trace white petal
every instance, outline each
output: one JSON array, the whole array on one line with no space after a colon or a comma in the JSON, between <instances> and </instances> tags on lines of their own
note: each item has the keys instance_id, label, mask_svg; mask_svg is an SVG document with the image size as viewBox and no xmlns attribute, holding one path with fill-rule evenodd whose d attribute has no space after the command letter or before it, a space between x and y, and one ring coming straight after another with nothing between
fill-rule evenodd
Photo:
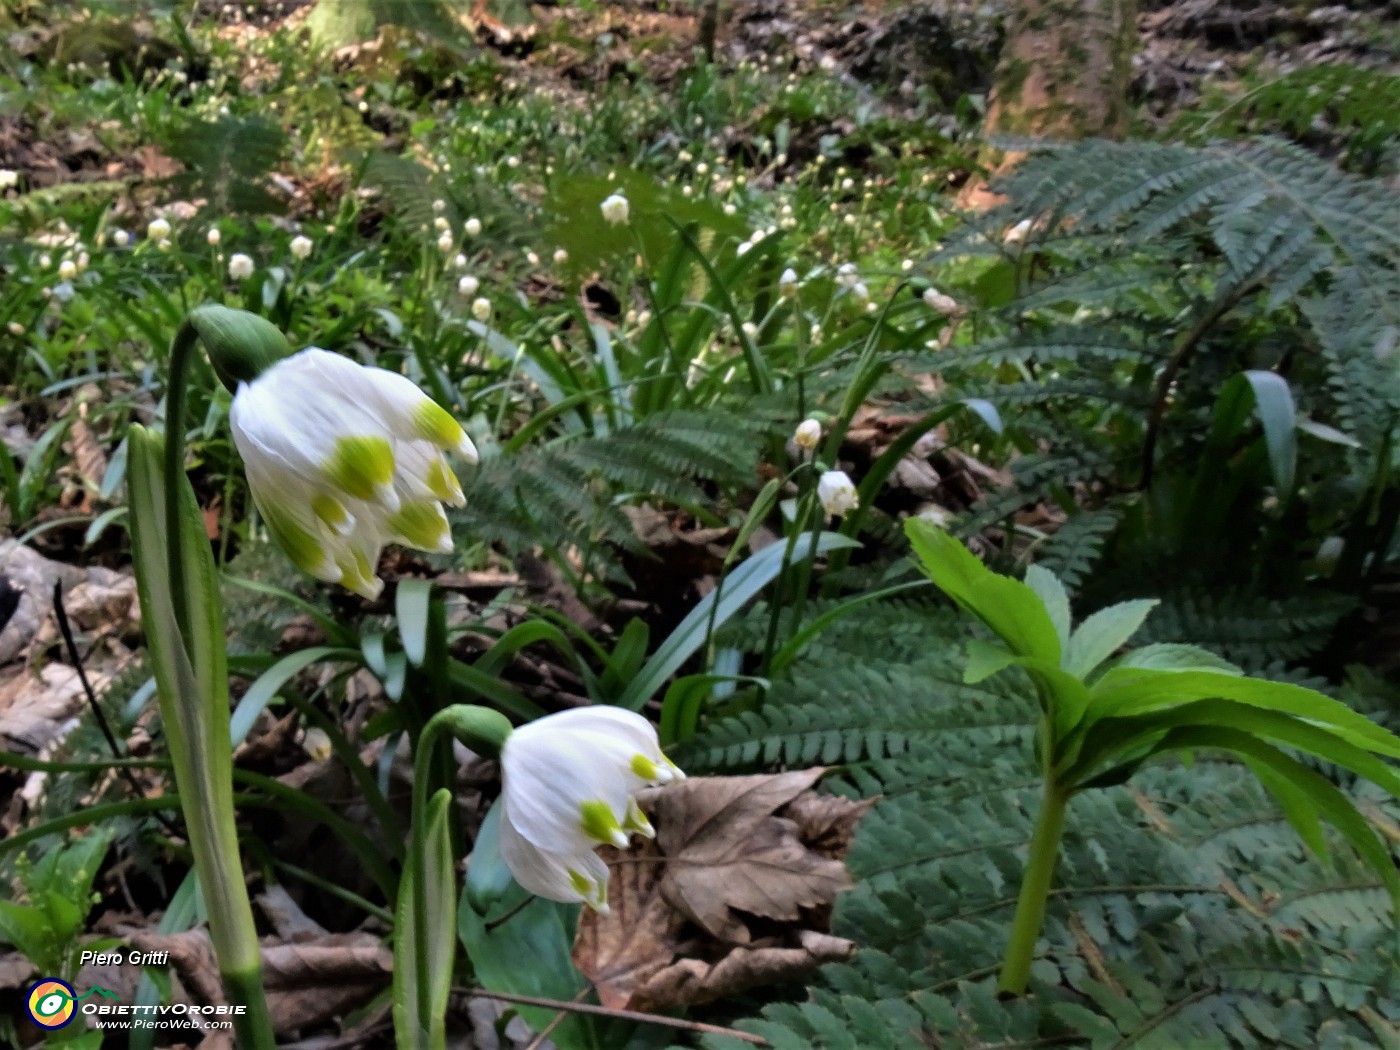
<instances>
[{"instance_id":1,"label":"white petal","mask_svg":"<svg viewBox=\"0 0 1400 1050\"><path fill-rule=\"evenodd\" d=\"M561 853L541 849L520 834L513 821L508 803L504 798L499 845L503 860L517 882L532 894L566 903L585 902L601 911L606 911L606 892L609 876L608 867L591 848L575 853ZM582 892L571 872L590 886L587 893Z\"/></svg>"}]
</instances>

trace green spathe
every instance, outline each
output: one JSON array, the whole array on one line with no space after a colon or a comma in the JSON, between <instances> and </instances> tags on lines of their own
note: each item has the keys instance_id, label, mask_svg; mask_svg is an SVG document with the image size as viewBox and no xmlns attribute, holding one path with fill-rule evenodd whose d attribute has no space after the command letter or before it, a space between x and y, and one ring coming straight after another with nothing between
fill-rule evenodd
<instances>
[{"instance_id":1,"label":"green spathe","mask_svg":"<svg viewBox=\"0 0 1400 1050\"><path fill-rule=\"evenodd\" d=\"M239 384L251 382L271 366L291 353L291 347L282 332L269 321L255 314L214 304L199 306L190 313L185 322L186 326L194 331L205 348L214 371L222 383L231 393L236 392Z\"/></svg>"}]
</instances>

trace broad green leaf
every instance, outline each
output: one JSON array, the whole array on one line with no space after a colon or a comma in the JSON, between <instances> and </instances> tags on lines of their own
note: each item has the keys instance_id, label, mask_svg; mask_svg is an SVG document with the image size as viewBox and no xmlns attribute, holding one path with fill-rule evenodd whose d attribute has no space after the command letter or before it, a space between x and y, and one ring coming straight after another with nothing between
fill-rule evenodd
<instances>
[{"instance_id":1,"label":"broad green leaf","mask_svg":"<svg viewBox=\"0 0 1400 1050\"><path fill-rule=\"evenodd\" d=\"M1209 650L1194 645L1178 643L1155 643L1125 652L1111 664L1112 668L1146 668L1171 671L1200 670L1216 671L1236 675L1244 675L1240 668Z\"/></svg>"},{"instance_id":2,"label":"broad green leaf","mask_svg":"<svg viewBox=\"0 0 1400 1050\"><path fill-rule=\"evenodd\" d=\"M617 705L633 710L639 710L685 662L689 657L706 643L711 628L717 628L726 622L781 572L787 544L774 543L747 559L721 580L717 588L700 601L660 646L617 701ZM793 562L835 550L860 546L857 541L833 532L821 532L815 544L804 541L797 544Z\"/></svg>"},{"instance_id":3,"label":"broad green leaf","mask_svg":"<svg viewBox=\"0 0 1400 1050\"><path fill-rule=\"evenodd\" d=\"M1074 783L1096 775L1096 767L1118 763L1148 740L1170 730L1187 727L1243 732L1311 754L1366 777L1400 799L1400 772L1367 749L1351 744L1330 729L1282 712L1219 699L1208 699L1173 707L1148 716L1100 719L1083 737L1076 766L1065 774Z\"/></svg>"},{"instance_id":4,"label":"broad green leaf","mask_svg":"<svg viewBox=\"0 0 1400 1050\"><path fill-rule=\"evenodd\" d=\"M1040 565L1031 565L1025 574L1025 583L1042 601L1059 638L1062 651L1069 648L1072 628L1072 618L1069 597L1061 580L1054 573Z\"/></svg>"},{"instance_id":5,"label":"broad green leaf","mask_svg":"<svg viewBox=\"0 0 1400 1050\"><path fill-rule=\"evenodd\" d=\"M1152 713L1176 705L1204 699L1223 699L1294 715L1330 729L1340 738L1366 750L1400 759L1400 738L1340 702L1315 691L1297 685L1237 676L1216 671L1162 671L1134 668L1118 668L1091 688L1090 719Z\"/></svg>"},{"instance_id":6,"label":"broad green leaf","mask_svg":"<svg viewBox=\"0 0 1400 1050\"><path fill-rule=\"evenodd\" d=\"M980 639L974 639L968 643L966 651L967 662L964 671L963 681L968 684L977 684L1017 662L1017 655L1001 644Z\"/></svg>"},{"instance_id":7,"label":"broad green leaf","mask_svg":"<svg viewBox=\"0 0 1400 1050\"><path fill-rule=\"evenodd\" d=\"M1061 649L1054 623L1035 591L1025 584L987 569L961 542L933 524L911 517L905 524L905 530L926 574L960 606L986 623L1018 655L1060 667Z\"/></svg>"},{"instance_id":8,"label":"broad green leaf","mask_svg":"<svg viewBox=\"0 0 1400 1050\"><path fill-rule=\"evenodd\" d=\"M1319 813L1347 839L1366 863L1378 874L1391 896L1394 907L1400 911L1400 873L1383 842L1350 801L1326 778L1277 749L1243 732L1222 729L1211 731L1184 729L1172 733L1172 746L1183 748L1208 747L1224 748L1239 753L1242 758L1268 766L1276 775L1287 780L1312 803Z\"/></svg>"},{"instance_id":9,"label":"broad green leaf","mask_svg":"<svg viewBox=\"0 0 1400 1050\"><path fill-rule=\"evenodd\" d=\"M1287 777L1280 774L1271 766L1246 756L1242 760L1278 803L1286 818L1310 850L1317 856L1325 859L1328 855L1326 840L1317 809L1307 792L1299 788Z\"/></svg>"},{"instance_id":10,"label":"broad green leaf","mask_svg":"<svg viewBox=\"0 0 1400 1050\"><path fill-rule=\"evenodd\" d=\"M1100 610L1084 620L1071 636L1063 661L1063 667L1070 674L1083 678L1107 659L1133 636L1159 602L1154 599L1139 599L1116 604Z\"/></svg>"},{"instance_id":11,"label":"broad green leaf","mask_svg":"<svg viewBox=\"0 0 1400 1050\"><path fill-rule=\"evenodd\" d=\"M399 884L395 921L395 940L393 982L395 1030L399 1046L428 1046L438 1048L445 1046L445 1016L453 975L456 894L455 871L449 820L454 804L449 790L440 789L429 802L425 816L424 857L410 855ZM427 972L421 970L419 945L416 938L414 865L423 864L427 922L427 942L421 953ZM426 1016L420 1004L420 989L427 983Z\"/></svg>"}]
</instances>

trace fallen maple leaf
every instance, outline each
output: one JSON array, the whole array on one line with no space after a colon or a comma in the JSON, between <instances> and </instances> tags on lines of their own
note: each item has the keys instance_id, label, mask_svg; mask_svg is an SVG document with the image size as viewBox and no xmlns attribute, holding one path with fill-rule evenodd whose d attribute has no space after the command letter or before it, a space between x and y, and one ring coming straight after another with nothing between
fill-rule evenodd
<instances>
[{"instance_id":1,"label":"fallen maple leaf","mask_svg":"<svg viewBox=\"0 0 1400 1050\"><path fill-rule=\"evenodd\" d=\"M639 802L657 828L656 840L642 840L625 852L605 848L600 852L611 868L608 917L585 910L580 919L573 950L574 965L595 983L601 1003L611 1008L664 1010L715 1000L752 987L792 979L822 963L848 957L854 943L808 927L825 924L825 910L851 881L842 861L857 822L872 803L820 795L809 789L826 770L820 768L774 775L692 779L640 794ZM757 933L747 923L765 919Z\"/></svg>"},{"instance_id":2,"label":"fallen maple leaf","mask_svg":"<svg viewBox=\"0 0 1400 1050\"><path fill-rule=\"evenodd\" d=\"M669 790L656 790L650 809L657 827L657 843L667 859L660 890L665 899L716 938L730 944L747 944L753 939L749 927L735 911L786 922L798 919L802 909L833 903L837 893L853 885L843 863L810 851L799 839L797 823L774 813L810 788L826 770L820 767L774 775L690 779Z\"/></svg>"}]
</instances>

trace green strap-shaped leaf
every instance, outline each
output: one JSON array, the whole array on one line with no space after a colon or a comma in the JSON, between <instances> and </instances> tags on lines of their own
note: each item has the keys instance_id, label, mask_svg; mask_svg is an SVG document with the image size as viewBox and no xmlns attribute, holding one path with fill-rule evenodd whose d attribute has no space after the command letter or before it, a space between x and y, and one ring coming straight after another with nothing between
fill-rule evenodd
<instances>
[{"instance_id":1,"label":"green strap-shaped leaf","mask_svg":"<svg viewBox=\"0 0 1400 1050\"><path fill-rule=\"evenodd\" d=\"M396 610L399 622L399 629L404 651L408 659L415 667L421 665L426 655L430 604L432 587L431 580L400 580L397 586L396 597Z\"/></svg>"},{"instance_id":2,"label":"green strap-shaped leaf","mask_svg":"<svg viewBox=\"0 0 1400 1050\"><path fill-rule=\"evenodd\" d=\"M446 788L439 790L427 804L424 857L410 856L400 881L395 918L395 947L393 981L393 1012L397 1046L403 1050L438 1050L445 1046L445 1016L452 980L455 949L456 911L455 869L449 822L453 796ZM426 962L426 972L421 972L414 920L414 865L424 864L428 922L426 946L420 957ZM429 1014L420 1016L418 997L420 982L429 985Z\"/></svg>"},{"instance_id":3,"label":"green strap-shaped leaf","mask_svg":"<svg viewBox=\"0 0 1400 1050\"><path fill-rule=\"evenodd\" d=\"M787 544L774 543L749 558L723 579L718 587L698 603L658 649L617 700L616 705L633 710L640 709L707 639L710 629L721 626L782 571ZM821 532L813 544L804 539L797 544L794 561L840 549L859 546L858 541L830 532Z\"/></svg>"}]
</instances>

